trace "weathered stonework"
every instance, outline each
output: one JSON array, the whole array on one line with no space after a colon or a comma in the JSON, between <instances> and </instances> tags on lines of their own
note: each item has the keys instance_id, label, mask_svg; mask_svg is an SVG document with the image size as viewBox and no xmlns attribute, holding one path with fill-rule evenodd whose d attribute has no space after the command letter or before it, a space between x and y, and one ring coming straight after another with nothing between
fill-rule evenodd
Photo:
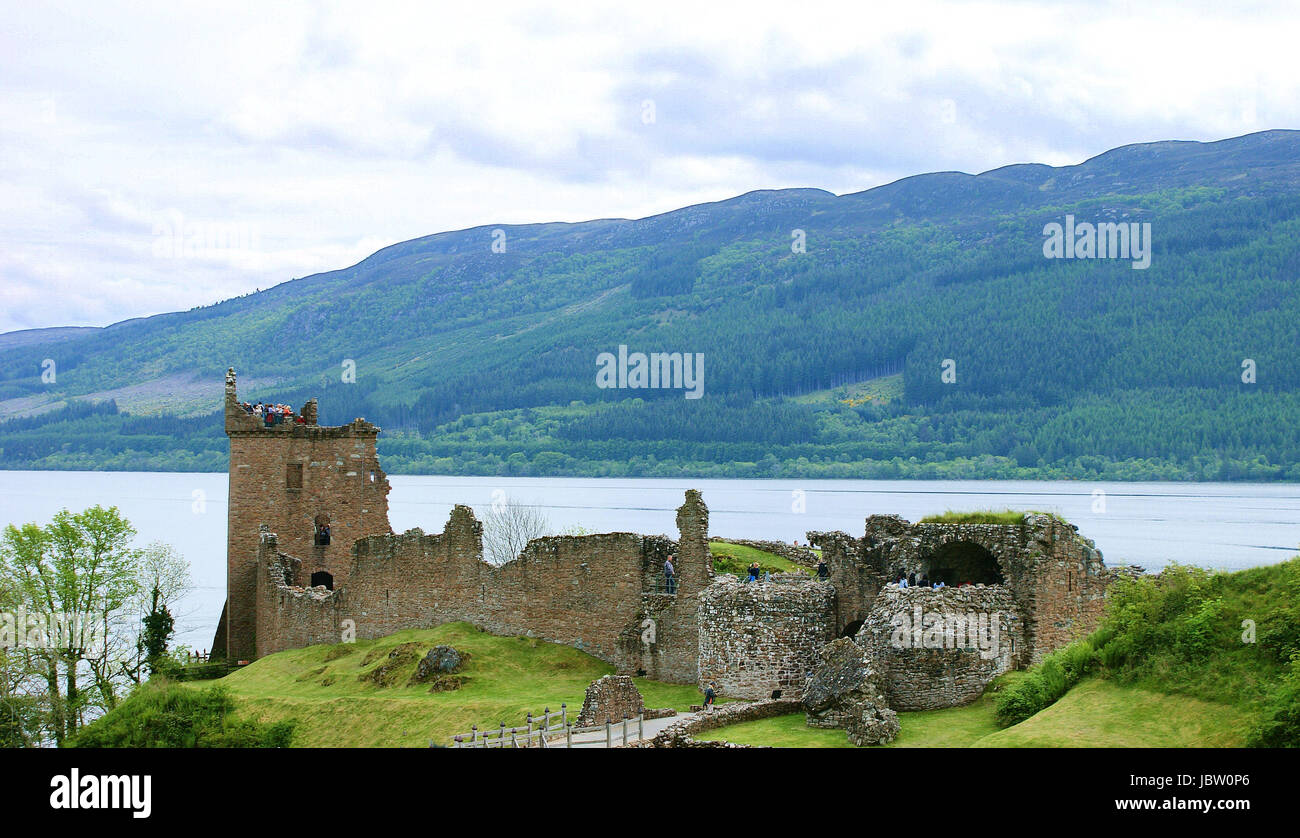
<instances>
[{"instance_id":1,"label":"weathered stonework","mask_svg":"<svg viewBox=\"0 0 1300 838\"><path fill-rule=\"evenodd\" d=\"M340 427L318 427L314 399L300 411L305 423L288 422L268 427L243 409L237 398L234 370L227 371L224 412L226 433L230 441L227 560L227 597L225 635L214 640L214 648L224 649L229 660L251 659L261 654L259 648L269 645L282 647L273 637L269 644L258 643L259 524L277 534L279 548L303 561L305 574L324 573L335 579L346 572L350 564L349 548L359 537L391 533L388 516L389 483L378 462L374 443L380 428L360 419ZM319 515L329 519L331 544L317 546L315 522Z\"/></svg>"},{"instance_id":2,"label":"weathered stonework","mask_svg":"<svg viewBox=\"0 0 1300 838\"><path fill-rule=\"evenodd\" d=\"M883 587L911 574L945 581L950 588L962 582L985 582L1007 588L1023 622L1023 648L1018 647L1016 664L1039 661L1045 653L1093 630L1102 612L1105 590L1121 571L1106 568L1093 542L1078 535L1077 527L1051 515L1027 514L1020 524L964 524L930 523L911 524L895 515L869 516L862 540L839 533L808 532L810 542L822 546L838 595L837 632L853 631L867 620Z\"/></svg>"},{"instance_id":3,"label":"weathered stonework","mask_svg":"<svg viewBox=\"0 0 1300 838\"><path fill-rule=\"evenodd\" d=\"M943 708L967 703L979 697L989 682L999 674L1027 663L1028 651L1023 638L1023 623L1010 589L1004 586L981 586L930 588L902 588L895 584L884 587L857 639L885 674L885 691L890 708L904 711Z\"/></svg>"},{"instance_id":4,"label":"weathered stonework","mask_svg":"<svg viewBox=\"0 0 1300 838\"><path fill-rule=\"evenodd\" d=\"M670 725L658 733L653 739L640 743L639 747L668 748L738 748L753 747L723 742L701 742L694 739L694 735L736 723L759 720L799 712L800 702L783 699L733 703L718 706L714 712L701 714Z\"/></svg>"},{"instance_id":5,"label":"weathered stonework","mask_svg":"<svg viewBox=\"0 0 1300 838\"><path fill-rule=\"evenodd\" d=\"M835 590L829 582L819 582L801 574L778 574L769 582L744 583L729 575L722 575L700 595L698 644L700 685L716 682L721 693L736 698L765 699L780 689L782 698L798 699L817 650L833 637Z\"/></svg>"},{"instance_id":6,"label":"weathered stonework","mask_svg":"<svg viewBox=\"0 0 1300 838\"><path fill-rule=\"evenodd\" d=\"M607 721L620 721L626 718L636 718L645 712L644 700L631 677L624 675L608 675L594 681L587 687L583 706L580 712L577 723L581 728L605 723Z\"/></svg>"}]
</instances>

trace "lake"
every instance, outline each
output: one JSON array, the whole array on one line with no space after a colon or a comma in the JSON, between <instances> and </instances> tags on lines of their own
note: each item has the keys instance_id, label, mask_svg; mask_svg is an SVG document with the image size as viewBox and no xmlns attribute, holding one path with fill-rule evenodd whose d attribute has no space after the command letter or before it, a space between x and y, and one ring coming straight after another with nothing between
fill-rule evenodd
<instances>
[{"instance_id":1,"label":"lake","mask_svg":"<svg viewBox=\"0 0 1300 838\"><path fill-rule=\"evenodd\" d=\"M709 508L711 535L805 541L806 530L840 530L860 538L867 514L894 513L911 520L948 510L1031 509L1060 513L1097 544L1108 564L1136 564L1155 571L1172 560L1225 570L1276 563L1294 555L1300 542L1300 484L1091 483L1068 481L836 481L449 477L445 476L391 476L390 519L395 532L415 527L440 533L454 503L468 503L482 518L495 498L508 497L539 506L556 533L580 526L590 532L626 531L675 535L675 511L687 487L700 489ZM0 471L0 524L46 522L62 507L77 510L96 504L117 505L139 532L139 545L158 540L174 545L191 563L195 589L177 613L178 641L198 649L209 647L225 594L226 474L100 472Z\"/></svg>"}]
</instances>

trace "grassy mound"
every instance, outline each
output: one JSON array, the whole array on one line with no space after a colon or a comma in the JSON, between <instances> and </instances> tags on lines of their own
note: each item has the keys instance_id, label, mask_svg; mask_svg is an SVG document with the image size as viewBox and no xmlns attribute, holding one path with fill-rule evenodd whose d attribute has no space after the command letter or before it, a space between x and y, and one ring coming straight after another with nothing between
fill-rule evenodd
<instances>
[{"instance_id":1,"label":"grassy mound","mask_svg":"<svg viewBox=\"0 0 1300 838\"><path fill-rule=\"evenodd\" d=\"M775 554L752 547L724 542L709 542L715 573L727 573L743 578L747 576L749 566L755 561L759 562L760 570L774 573L812 573L810 569Z\"/></svg>"},{"instance_id":2,"label":"grassy mound","mask_svg":"<svg viewBox=\"0 0 1300 838\"><path fill-rule=\"evenodd\" d=\"M613 667L576 649L530 638L494 636L463 622L430 629L407 630L381 639L290 650L265 657L218 682L225 685L243 717L266 723L297 719L294 747L425 747L430 740L443 745L476 723L480 729L522 725L529 710L538 715L548 706L555 711L566 701L572 718L580 711L586 687L593 679L615 672ZM450 645L469 656L455 674L456 689L439 689L438 683L414 681L415 668L426 651L438 645ZM686 708L702 699L694 685L676 685L636 679L648 707Z\"/></svg>"}]
</instances>

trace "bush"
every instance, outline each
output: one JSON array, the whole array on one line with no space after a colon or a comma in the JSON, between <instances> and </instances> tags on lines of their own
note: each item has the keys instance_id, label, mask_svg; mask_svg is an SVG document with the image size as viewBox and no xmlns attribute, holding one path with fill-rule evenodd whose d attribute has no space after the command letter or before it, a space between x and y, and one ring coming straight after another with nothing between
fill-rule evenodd
<instances>
[{"instance_id":1,"label":"bush","mask_svg":"<svg viewBox=\"0 0 1300 838\"><path fill-rule=\"evenodd\" d=\"M235 703L224 686L193 689L161 679L153 679L135 690L130 697L104 716L79 731L67 746L104 748L119 747L141 748L162 747L189 748L213 748L222 747L245 748L287 747L291 741L294 721L269 724L235 718Z\"/></svg>"},{"instance_id":2,"label":"bush","mask_svg":"<svg viewBox=\"0 0 1300 838\"><path fill-rule=\"evenodd\" d=\"M1021 679L998 694L995 700L995 715L1000 724L1007 726L1019 723L1054 703L1096 666L1099 657L1092 643L1097 635L1075 641L1045 656L1040 664L1029 669Z\"/></svg>"},{"instance_id":3,"label":"bush","mask_svg":"<svg viewBox=\"0 0 1300 838\"><path fill-rule=\"evenodd\" d=\"M1262 720L1248 737L1247 745L1253 747L1264 747L1291 748L1300 747L1300 652L1292 656L1280 685L1272 694L1264 709Z\"/></svg>"}]
</instances>

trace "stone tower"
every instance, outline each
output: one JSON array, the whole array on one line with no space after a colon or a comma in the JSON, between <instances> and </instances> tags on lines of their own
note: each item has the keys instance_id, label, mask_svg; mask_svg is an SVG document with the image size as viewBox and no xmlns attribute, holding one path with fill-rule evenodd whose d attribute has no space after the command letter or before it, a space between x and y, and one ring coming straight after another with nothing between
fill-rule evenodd
<instances>
[{"instance_id":1,"label":"stone tower","mask_svg":"<svg viewBox=\"0 0 1300 838\"><path fill-rule=\"evenodd\" d=\"M339 427L318 426L316 399L309 400L297 416L272 426L245 410L237 397L235 371L226 371L224 425L230 441L227 561L227 602L223 620L228 661L250 660L256 656L257 624L256 596L259 531L263 525L278 536L279 549L302 558L306 584L322 584L332 589L334 579L346 575L352 545L364 536L390 533L387 495L391 488L375 454L378 427L361 419ZM322 526L328 525L329 544L323 543Z\"/></svg>"}]
</instances>

